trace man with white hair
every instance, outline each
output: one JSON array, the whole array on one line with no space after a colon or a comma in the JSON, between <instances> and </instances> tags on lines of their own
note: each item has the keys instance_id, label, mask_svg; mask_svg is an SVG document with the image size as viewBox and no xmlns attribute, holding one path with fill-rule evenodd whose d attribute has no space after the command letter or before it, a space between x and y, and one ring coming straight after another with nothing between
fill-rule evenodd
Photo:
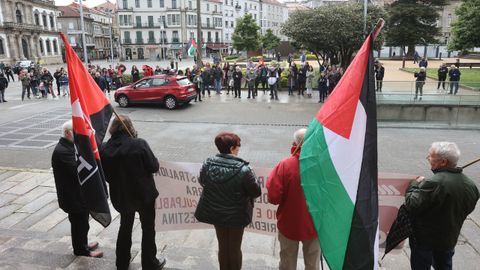
<instances>
[{"instance_id":1,"label":"man with white hair","mask_svg":"<svg viewBox=\"0 0 480 270\"><path fill-rule=\"evenodd\" d=\"M71 233L73 252L76 256L103 257L103 252L99 251L93 251L99 246L98 242L88 243L89 219L89 213L83 196L78 178L77 169L77 165L75 155L72 119L62 125L63 134L53 152L51 160L57 193L59 207L68 214L68 218L71 224Z\"/></svg>"},{"instance_id":2,"label":"man with white hair","mask_svg":"<svg viewBox=\"0 0 480 270\"><path fill-rule=\"evenodd\" d=\"M405 197L405 204L412 216L413 222L413 233L410 237L411 257L411 270L429 270L432 266L436 269L441 269L445 270L452 269L452 258L461 228L465 219L474 209L480 193L474 182L462 173L462 168L456 167L460 156L460 152L456 144L452 142L433 142L429 150L427 158L434 174L431 178L419 177L409 185Z\"/></svg>"},{"instance_id":3,"label":"man with white hair","mask_svg":"<svg viewBox=\"0 0 480 270\"><path fill-rule=\"evenodd\" d=\"M304 195L300 181L299 156L306 129L303 128L298 130L294 134L294 141L291 148L291 156L280 161L271 172L267 179L268 201L273 204L279 205L276 214L277 220L277 225L279 233L278 237L280 244L280 257L279 270L293 270L297 269L297 262L299 243L302 242L302 246L305 266L305 270L315 270L319 269L320 256L320 246L317 234L311 217L308 211Z\"/></svg>"}]
</instances>

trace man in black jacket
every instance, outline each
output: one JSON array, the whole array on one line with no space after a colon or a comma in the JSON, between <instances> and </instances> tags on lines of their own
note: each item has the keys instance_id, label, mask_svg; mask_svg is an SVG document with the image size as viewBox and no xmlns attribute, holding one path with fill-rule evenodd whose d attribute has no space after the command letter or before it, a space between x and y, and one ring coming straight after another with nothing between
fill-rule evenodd
<instances>
[{"instance_id":1,"label":"man in black jacket","mask_svg":"<svg viewBox=\"0 0 480 270\"><path fill-rule=\"evenodd\" d=\"M117 269L129 269L131 255L132 232L135 216L135 212L139 212L142 230L142 255L141 259L142 269L156 270L163 268L166 263L165 257L160 261L156 258L157 248L155 242L155 200L159 194L155 186L153 174L159 170L159 163L146 141L137 137L137 134L129 117L121 115L113 120L109 130L111 137L101 150L101 159L106 179L109 184L111 200L114 207L120 214L120 225L116 247L116 263Z\"/></svg>"},{"instance_id":2,"label":"man in black jacket","mask_svg":"<svg viewBox=\"0 0 480 270\"><path fill-rule=\"evenodd\" d=\"M434 175L428 178L420 177L411 183L406 192L405 199L405 205L413 217L413 234L410 238L411 256L411 270L429 270L432 265L435 269L452 270L452 259L457 241L464 221L474 209L479 197L479 192L474 182L462 173L462 168L457 167L457 163L460 156L460 152L456 144L451 142L433 142L429 150L427 157Z\"/></svg>"},{"instance_id":3,"label":"man in black jacket","mask_svg":"<svg viewBox=\"0 0 480 270\"><path fill-rule=\"evenodd\" d=\"M5 99L5 90L8 86L8 82L6 78L5 78L3 73L0 73L0 103L4 102L8 102Z\"/></svg>"},{"instance_id":4,"label":"man in black jacket","mask_svg":"<svg viewBox=\"0 0 480 270\"><path fill-rule=\"evenodd\" d=\"M76 256L102 257L104 252L94 251L98 246L98 242L88 243L89 219L89 213L81 189L77 173L77 166L73 141L73 134L72 121L70 120L63 124L63 134L54 150L51 160L57 193L58 199L59 207L68 214L68 218L71 224L71 232L73 251Z\"/></svg>"}]
</instances>

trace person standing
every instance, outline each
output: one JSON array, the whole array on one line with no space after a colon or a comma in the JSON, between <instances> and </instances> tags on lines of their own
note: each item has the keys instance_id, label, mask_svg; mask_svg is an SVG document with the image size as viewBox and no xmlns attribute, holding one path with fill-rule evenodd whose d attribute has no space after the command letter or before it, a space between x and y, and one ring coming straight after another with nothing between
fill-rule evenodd
<instances>
[{"instance_id":1,"label":"person standing","mask_svg":"<svg viewBox=\"0 0 480 270\"><path fill-rule=\"evenodd\" d=\"M310 99L312 97L312 93L314 77L314 71L312 66L308 66L308 68L306 72L306 87L307 95Z\"/></svg>"},{"instance_id":2,"label":"person standing","mask_svg":"<svg viewBox=\"0 0 480 270\"><path fill-rule=\"evenodd\" d=\"M100 153L106 179L109 184L111 200L114 207L120 214L120 226L116 246L116 265L119 270L128 269L131 258L132 231L136 212L139 214L142 231L141 258L142 269L162 269L166 263L166 259L158 260L156 256L158 251L155 242L155 200L159 194L155 186L153 174L159 170L159 164L148 143L144 140L137 137L137 133L129 117L124 115L120 115L112 121L109 131L111 138L102 147Z\"/></svg>"},{"instance_id":3,"label":"person standing","mask_svg":"<svg viewBox=\"0 0 480 270\"><path fill-rule=\"evenodd\" d=\"M233 86L234 90L235 98L241 98L241 83L243 75L240 67L238 65L235 69L235 70L233 73Z\"/></svg>"},{"instance_id":4,"label":"person standing","mask_svg":"<svg viewBox=\"0 0 480 270\"><path fill-rule=\"evenodd\" d=\"M12 69L10 65L8 64L6 65L5 65L4 69L4 73L6 76L8 80L9 83L10 81L10 76L13 82L15 81L14 78Z\"/></svg>"},{"instance_id":5,"label":"person standing","mask_svg":"<svg viewBox=\"0 0 480 270\"><path fill-rule=\"evenodd\" d=\"M319 103L323 103L327 97L329 85L328 86L329 81L327 77L326 76L325 72L322 72L320 75L319 82L318 80L319 94Z\"/></svg>"},{"instance_id":6,"label":"person standing","mask_svg":"<svg viewBox=\"0 0 480 270\"><path fill-rule=\"evenodd\" d=\"M442 88L445 92L445 83L448 72L448 68L446 66L444 62L443 64L441 64L437 72L438 76L438 81L437 90L441 89L440 88L441 85L442 87Z\"/></svg>"},{"instance_id":7,"label":"person standing","mask_svg":"<svg viewBox=\"0 0 480 270\"><path fill-rule=\"evenodd\" d=\"M30 75L26 69L24 69L20 71L19 78L21 82L22 86L22 96L21 94L22 101L24 101L25 95L26 94L27 94L27 98L30 99L31 85L31 80Z\"/></svg>"},{"instance_id":8,"label":"person standing","mask_svg":"<svg viewBox=\"0 0 480 270\"><path fill-rule=\"evenodd\" d=\"M311 217L308 211L300 180L300 170L299 157L306 129L304 128L297 130L294 134L294 140L291 149L291 156L284 159L275 166L268 177L266 185L268 192L268 202L278 206L276 213L278 233L278 237L280 244L280 257L279 270L293 270L297 269L297 261L299 245L300 241L302 245L305 267L306 270L315 270L319 269L320 257L320 246L316 231Z\"/></svg>"},{"instance_id":9,"label":"person standing","mask_svg":"<svg viewBox=\"0 0 480 270\"><path fill-rule=\"evenodd\" d=\"M425 67L421 67L419 72L417 73L416 71L414 74L415 79L416 77L415 88L415 95L414 99L416 100L417 98L420 100L422 100L423 91L423 87L425 83L426 79L426 69ZM419 93L419 98L418 96Z\"/></svg>"},{"instance_id":10,"label":"person standing","mask_svg":"<svg viewBox=\"0 0 480 270\"><path fill-rule=\"evenodd\" d=\"M43 84L45 95L46 98L48 95L49 92L55 100L56 97L55 92L54 92L52 87L53 79L54 79L50 72L45 68L43 68L43 73L40 78L40 80Z\"/></svg>"},{"instance_id":11,"label":"person standing","mask_svg":"<svg viewBox=\"0 0 480 270\"><path fill-rule=\"evenodd\" d=\"M412 217L413 223L413 233L409 240L411 249L410 262L412 270L424 270L432 268L446 270L452 269L452 260L456 244L463 224L468 215L474 210L479 197L479 192L474 182L462 172L462 168L457 167L457 163L460 157L460 150L454 142L433 142L429 148L427 159L434 175L428 178L420 177L410 183L405 196L405 205Z\"/></svg>"},{"instance_id":12,"label":"person standing","mask_svg":"<svg viewBox=\"0 0 480 270\"><path fill-rule=\"evenodd\" d=\"M257 178L250 167L248 162L238 157L240 149L241 143L239 136L233 133L222 132L216 136L214 142L219 152L216 156L208 158L203 164L200 171L199 182L203 189L202 193L195 212L195 216L198 221L214 225L219 248L218 255L220 270L240 270L242 267L242 254L241 247L244 229L247 225L251 223L254 204L254 199L261 195L261 189Z\"/></svg>"},{"instance_id":13,"label":"person standing","mask_svg":"<svg viewBox=\"0 0 480 270\"><path fill-rule=\"evenodd\" d=\"M137 69L136 65L133 65L131 69L132 83L133 83L137 82L140 78L140 74L138 68Z\"/></svg>"},{"instance_id":14,"label":"person standing","mask_svg":"<svg viewBox=\"0 0 480 270\"><path fill-rule=\"evenodd\" d=\"M5 99L5 90L8 86L8 81L5 77L3 73L0 73L0 103L8 102Z\"/></svg>"},{"instance_id":15,"label":"person standing","mask_svg":"<svg viewBox=\"0 0 480 270\"><path fill-rule=\"evenodd\" d=\"M278 95L277 82L279 78L279 74L277 68L272 64L269 69L268 72L268 83L270 87L270 98L273 99L278 100Z\"/></svg>"},{"instance_id":16,"label":"person standing","mask_svg":"<svg viewBox=\"0 0 480 270\"><path fill-rule=\"evenodd\" d=\"M229 95L230 90L231 90L233 94L233 90L234 83L233 76L234 70L233 66L229 66L229 68L227 72L226 73L226 81L227 95Z\"/></svg>"},{"instance_id":17,"label":"person standing","mask_svg":"<svg viewBox=\"0 0 480 270\"><path fill-rule=\"evenodd\" d=\"M426 58L424 56L424 59L423 57L421 61L420 59L419 66L420 68L423 67L427 68L428 66L428 62Z\"/></svg>"},{"instance_id":18,"label":"person standing","mask_svg":"<svg viewBox=\"0 0 480 270\"><path fill-rule=\"evenodd\" d=\"M202 79L203 85L202 94L204 99L205 97L205 91L207 91L209 98L210 96L210 87L212 80L212 72L209 65L208 63L202 71Z\"/></svg>"},{"instance_id":19,"label":"person standing","mask_svg":"<svg viewBox=\"0 0 480 270\"><path fill-rule=\"evenodd\" d=\"M452 65L450 70L449 71L450 90L449 93L450 94L456 95L458 91L460 78L461 74L460 70L454 65Z\"/></svg>"},{"instance_id":20,"label":"person standing","mask_svg":"<svg viewBox=\"0 0 480 270\"><path fill-rule=\"evenodd\" d=\"M382 63L378 62L377 62L375 66L375 71L376 87L376 91L378 92L382 92L383 82L383 81L385 70Z\"/></svg>"},{"instance_id":21,"label":"person standing","mask_svg":"<svg viewBox=\"0 0 480 270\"><path fill-rule=\"evenodd\" d=\"M57 95L60 96L60 83L59 79L61 76L63 72L63 68L61 69L56 69L56 70L53 75L54 78L56 82L57 90Z\"/></svg>"},{"instance_id":22,"label":"person standing","mask_svg":"<svg viewBox=\"0 0 480 270\"><path fill-rule=\"evenodd\" d=\"M59 207L68 214L68 218L70 222L72 246L74 255L79 256L86 256L99 258L103 256L103 252L99 251L95 251L99 244L96 242L88 243L89 219L89 211L86 205L85 199L81 189L80 183L78 179L77 168L77 163L75 155L73 128L72 119L63 124L62 128L63 134L55 148L52 155L51 161L58 200Z\"/></svg>"},{"instance_id":23,"label":"person standing","mask_svg":"<svg viewBox=\"0 0 480 270\"><path fill-rule=\"evenodd\" d=\"M298 90L297 95L304 95L306 80L306 72L308 67L308 63L305 63L298 71Z\"/></svg>"},{"instance_id":24,"label":"person standing","mask_svg":"<svg viewBox=\"0 0 480 270\"><path fill-rule=\"evenodd\" d=\"M103 76L102 77L100 72L96 72L95 75L94 79L100 89L104 94L105 92L105 91L107 87L107 82Z\"/></svg>"},{"instance_id":25,"label":"person standing","mask_svg":"<svg viewBox=\"0 0 480 270\"><path fill-rule=\"evenodd\" d=\"M214 84L214 85L216 92L217 95L221 94L222 84L223 72L220 66L218 65L216 65L213 70Z\"/></svg>"},{"instance_id":26,"label":"person standing","mask_svg":"<svg viewBox=\"0 0 480 270\"><path fill-rule=\"evenodd\" d=\"M247 98L249 99L250 97L255 98L256 96L256 94L254 90L256 78L257 78L254 68L247 68L246 79L248 86L248 94Z\"/></svg>"},{"instance_id":27,"label":"person standing","mask_svg":"<svg viewBox=\"0 0 480 270\"><path fill-rule=\"evenodd\" d=\"M198 68L198 69L196 72L196 74L193 81L196 85L196 91L195 102L197 101L197 97L200 103L202 100L202 89L204 92L204 88L202 74L202 69Z\"/></svg>"},{"instance_id":28,"label":"person standing","mask_svg":"<svg viewBox=\"0 0 480 270\"><path fill-rule=\"evenodd\" d=\"M69 88L69 84L67 72L63 72L60 78L59 77L60 83L60 87L64 97L68 95L68 96L70 95Z\"/></svg>"}]
</instances>

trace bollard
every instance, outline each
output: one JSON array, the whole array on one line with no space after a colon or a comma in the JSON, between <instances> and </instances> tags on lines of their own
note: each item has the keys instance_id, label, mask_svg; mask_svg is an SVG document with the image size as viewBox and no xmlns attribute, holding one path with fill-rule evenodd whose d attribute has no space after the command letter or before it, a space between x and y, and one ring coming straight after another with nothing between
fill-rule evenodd
<instances>
[{"instance_id":1,"label":"bollard","mask_svg":"<svg viewBox=\"0 0 480 270\"><path fill-rule=\"evenodd\" d=\"M405 62L406 60L404 56L402 58L402 68L405 68Z\"/></svg>"},{"instance_id":2,"label":"bollard","mask_svg":"<svg viewBox=\"0 0 480 270\"><path fill-rule=\"evenodd\" d=\"M439 60L442 60L442 52L440 52L439 55Z\"/></svg>"}]
</instances>

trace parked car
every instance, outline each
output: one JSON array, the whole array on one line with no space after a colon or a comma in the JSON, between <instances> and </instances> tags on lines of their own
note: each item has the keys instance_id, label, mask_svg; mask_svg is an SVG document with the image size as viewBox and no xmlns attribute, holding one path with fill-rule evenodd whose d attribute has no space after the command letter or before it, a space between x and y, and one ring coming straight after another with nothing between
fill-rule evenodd
<instances>
[{"instance_id":1,"label":"parked car","mask_svg":"<svg viewBox=\"0 0 480 270\"><path fill-rule=\"evenodd\" d=\"M163 104L167 109L174 109L181 104L186 104L196 97L195 85L185 76L167 75L163 74L143 78L135 83L120 88L116 91L114 96L116 101L120 107L127 107L132 104L153 103Z\"/></svg>"},{"instance_id":2,"label":"parked car","mask_svg":"<svg viewBox=\"0 0 480 270\"><path fill-rule=\"evenodd\" d=\"M31 67L34 63L33 61L29 60L21 60L23 61L18 61L13 67L13 72L17 74L18 74L19 70L23 69L27 69L31 68Z\"/></svg>"}]
</instances>

